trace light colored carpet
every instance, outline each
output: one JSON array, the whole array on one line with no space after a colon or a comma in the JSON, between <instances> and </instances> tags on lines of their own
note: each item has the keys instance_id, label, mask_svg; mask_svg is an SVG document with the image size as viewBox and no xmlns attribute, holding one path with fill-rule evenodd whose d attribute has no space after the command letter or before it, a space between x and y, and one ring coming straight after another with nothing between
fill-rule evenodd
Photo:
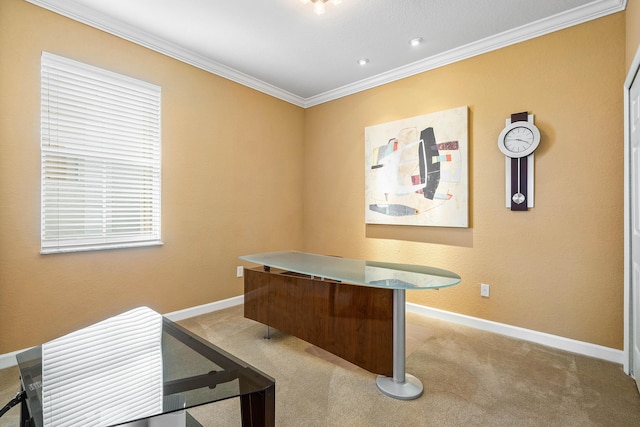
<instances>
[{"instance_id":1,"label":"light colored carpet","mask_svg":"<svg viewBox=\"0 0 640 427\"><path fill-rule=\"evenodd\" d=\"M303 341L271 329L271 340L263 340L265 326L243 318L242 305L182 321L182 325L268 374L276 379L276 425L281 426L606 426L640 426L640 398L633 379L625 375L619 365L420 316L412 313L407 313L407 371L421 379L425 388L423 396L413 401L399 401L382 395L375 386L376 376ZM188 411L205 426L240 426L239 399L232 399ZM3 406L19 389L17 368L0 370L0 402ZM15 407L0 420L0 426L18 425L19 410Z\"/></svg>"}]
</instances>

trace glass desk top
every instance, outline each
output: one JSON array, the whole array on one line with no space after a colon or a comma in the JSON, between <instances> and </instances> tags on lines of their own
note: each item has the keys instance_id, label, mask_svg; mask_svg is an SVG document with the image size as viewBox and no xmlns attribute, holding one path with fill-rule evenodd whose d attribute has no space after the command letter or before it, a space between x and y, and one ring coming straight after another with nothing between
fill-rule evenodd
<instances>
[{"instance_id":1,"label":"glass desk top","mask_svg":"<svg viewBox=\"0 0 640 427\"><path fill-rule=\"evenodd\" d=\"M391 263L351 259L313 254L295 251L280 251L241 256L240 259L265 266L328 279L373 287L410 290L425 289L436 289L456 285L461 281L460 276L447 270L419 265Z\"/></svg>"},{"instance_id":2,"label":"glass desk top","mask_svg":"<svg viewBox=\"0 0 640 427\"><path fill-rule=\"evenodd\" d=\"M274 379L146 307L140 307L18 354L17 358L23 387L26 392L26 402L33 425L40 426L94 426L124 425L130 422L168 413L181 413L186 417L185 409L230 398L246 396L274 387Z\"/></svg>"}]
</instances>

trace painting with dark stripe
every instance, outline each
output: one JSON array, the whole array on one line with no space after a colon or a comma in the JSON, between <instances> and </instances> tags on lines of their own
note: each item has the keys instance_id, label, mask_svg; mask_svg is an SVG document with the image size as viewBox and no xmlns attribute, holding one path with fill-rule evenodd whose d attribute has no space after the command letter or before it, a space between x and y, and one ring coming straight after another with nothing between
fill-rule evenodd
<instances>
[{"instance_id":1,"label":"painting with dark stripe","mask_svg":"<svg viewBox=\"0 0 640 427\"><path fill-rule=\"evenodd\" d=\"M466 106L371 126L365 128L365 219L367 224L380 224L451 227L468 227L468 109Z\"/></svg>"}]
</instances>

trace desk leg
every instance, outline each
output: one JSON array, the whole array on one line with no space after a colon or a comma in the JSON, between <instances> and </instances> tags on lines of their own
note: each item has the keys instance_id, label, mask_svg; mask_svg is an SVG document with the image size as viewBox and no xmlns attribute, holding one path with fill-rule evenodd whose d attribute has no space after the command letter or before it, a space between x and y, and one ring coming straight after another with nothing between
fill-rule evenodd
<instances>
[{"instance_id":1,"label":"desk leg","mask_svg":"<svg viewBox=\"0 0 640 427\"><path fill-rule=\"evenodd\" d=\"M379 376L376 381L378 389L384 394L390 397L402 400L410 400L415 399L421 396L423 392L423 386L418 378L405 372L405 340L406 336L405 313L405 304L406 298L404 289L394 289L393 331L393 378L383 376Z\"/></svg>"},{"instance_id":2,"label":"desk leg","mask_svg":"<svg viewBox=\"0 0 640 427\"><path fill-rule=\"evenodd\" d=\"M265 390L244 395L240 397L241 401L241 418L243 427L275 427L275 383Z\"/></svg>"},{"instance_id":3,"label":"desk leg","mask_svg":"<svg viewBox=\"0 0 640 427\"><path fill-rule=\"evenodd\" d=\"M23 398L20 403L20 420L19 427L29 427L33 424L31 416L26 400L26 395L22 395ZM20 383L20 393L24 392L23 381L21 376Z\"/></svg>"}]
</instances>

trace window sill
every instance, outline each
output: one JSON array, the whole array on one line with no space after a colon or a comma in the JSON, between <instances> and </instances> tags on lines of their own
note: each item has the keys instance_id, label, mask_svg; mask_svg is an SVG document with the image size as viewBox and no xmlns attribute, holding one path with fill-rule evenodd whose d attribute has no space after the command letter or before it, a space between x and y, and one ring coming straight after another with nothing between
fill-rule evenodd
<instances>
[{"instance_id":1,"label":"window sill","mask_svg":"<svg viewBox=\"0 0 640 427\"><path fill-rule=\"evenodd\" d=\"M153 241L136 242L105 244L99 244L83 245L59 247L41 248L40 254L44 255L51 254L69 253L78 252L97 251L117 249L123 249L158 246L163 246L164 242L160 240L155 240Z\"/></svg>"}]
</instances>

